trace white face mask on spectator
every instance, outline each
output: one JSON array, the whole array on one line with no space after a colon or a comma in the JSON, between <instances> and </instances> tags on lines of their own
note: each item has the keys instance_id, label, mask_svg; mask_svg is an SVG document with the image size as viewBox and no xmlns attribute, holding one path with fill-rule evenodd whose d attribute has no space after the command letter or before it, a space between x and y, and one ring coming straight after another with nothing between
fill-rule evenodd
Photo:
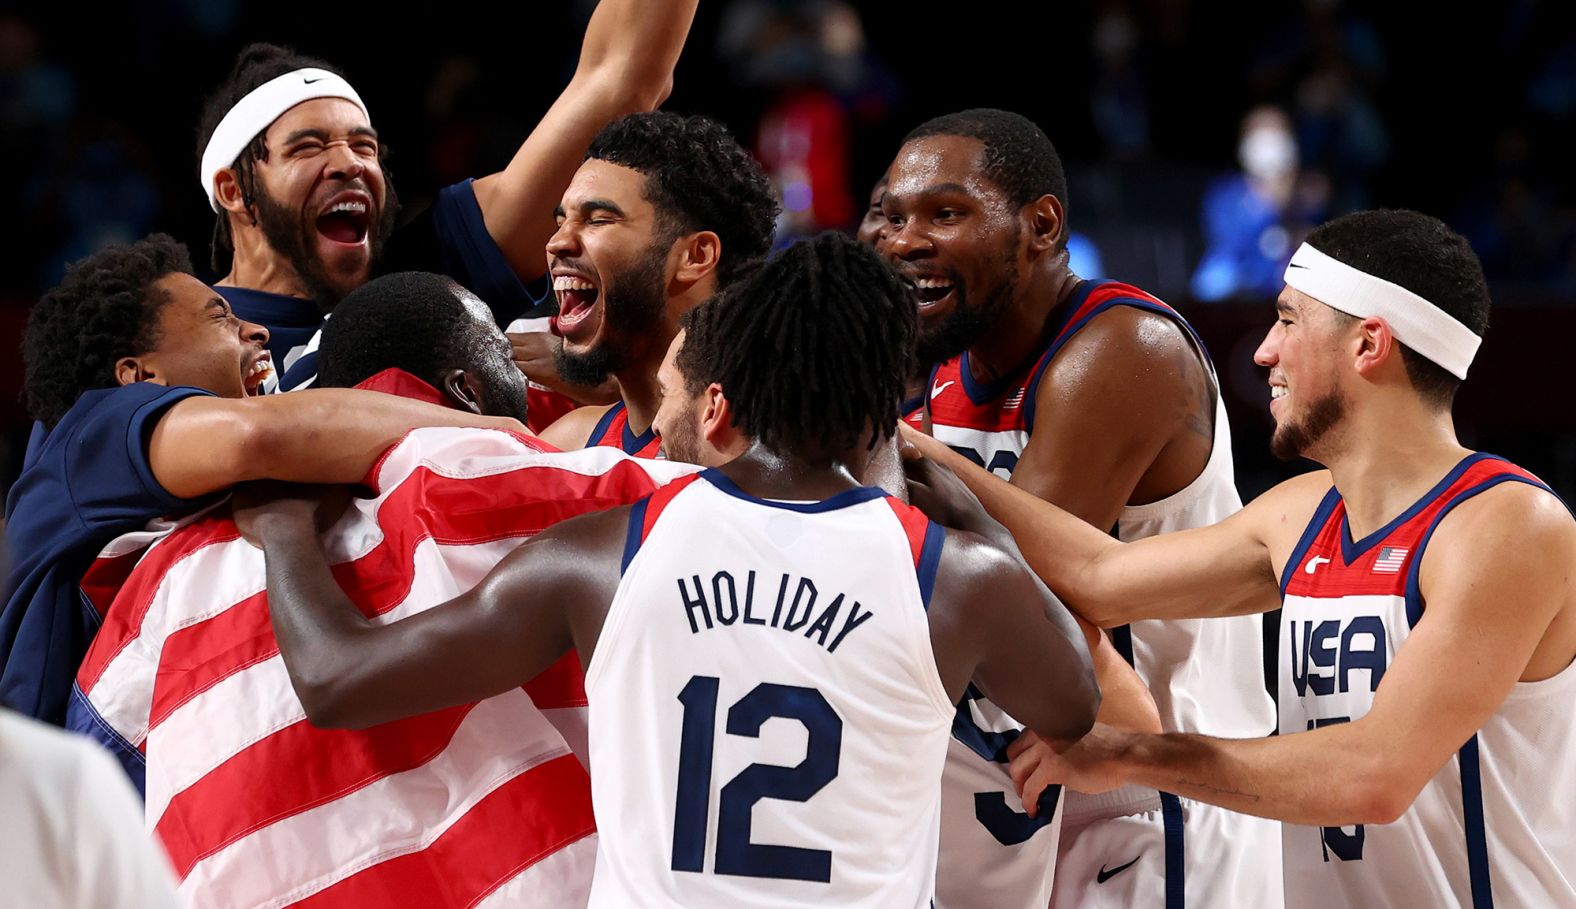
<instances>
[{"instance_id":1,"label":"white face mask on spectator","mask_svg":"<svg viewBox=\"0 0 1576 909\"><path fill-rule=\"evenodd\" d=\"M1245 133L1239 145L1239 162L1247 174L1257 179L1265 180L1283 176L1295 170L1298 165L1298 150L1294 139L1289 132L1276 128L1260 127Z\"/></svg>"}]
</instances>

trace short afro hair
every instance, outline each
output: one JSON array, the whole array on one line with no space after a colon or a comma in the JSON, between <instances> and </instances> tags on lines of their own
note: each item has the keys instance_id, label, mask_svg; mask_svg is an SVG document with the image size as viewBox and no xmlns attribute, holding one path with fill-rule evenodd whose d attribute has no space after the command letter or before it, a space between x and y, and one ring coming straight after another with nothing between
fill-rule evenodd
<instances>
[{"instance_id":1,"label":"short afro hair","mask_svg":"<svg viewBox=\"0 0 1576 909\"><path fill-rule=\"evenodd\" d=\"M351 388L387 369L398 368L440 389L447 370L470 366L473 346L489 341L488 335L460 299L465 290L451 278L433 273L409 271L393 273L374 279L345 297L325 324L320 340L316 386Z\"/></svg>"},{"instance_id":2,"label":"short afro hair","mask_svg":"<svg viewBox=\"0 0 1576 909\"><path fill-rule=\"evenodd\" d=\"M794 244L680 319L687 336L675 362L692 393L716 381L731 404L736 427L771 450L819 463L832 462L856 447L865 432L873 430L871 446L896 432L900 403L914 359L917 307L911 288L873 251L840 233L828 232Z\"/></svg>"},{"instance_id":3,"label":"short afro hair","mask_svg":"<svg viewBox=\"0 0 1576 909\"><path fill-rule=\"evenodd\" d=\"M1325 254L1359 270L1402 287L1426 299L1480 337L1485 334L1489 321L1490 297L1481 264L1467 240L1436 218L1411 210L1375 210L1352 213L1323 224L1309 234L1306 242ZM1422 398L1437 407L1450 407L1461 380L1403 343L1401 347L1403 362L1409 379Z\"/></svg>"},{"instance_id":4,"label":"short afro hair","mask_svg":"<svg viewBox=\"0 0 1576 909\"><path fill-rule=\"evenodd\" d=\"M159 342L158 313L169 298L153 285L170 274L193 274L187 248L166 234L155 234L132 244L111 246L68 266L65 277L33 306L25 329L22 346L25 369L25 394L30 414L52 429L86 390L116 387L115 364L124 357L141 355L155 348Z\"/></svg>"},{"instance_id":5,"label":"short afro hair","mask_svg":"<svg viewBox=\"0 0 1576 909\"><path fill-rule=\"evenodd\" d=\"M637 171L645 177L644 197L657 211L659 229L670 239L680 234L705 230L718 234L723 251L717 269L718 286L726 286L738 273L742 264L765 255L771 248L779 208L770 183L759 165L720 122L701 116L684 116L662 111L628 115L607 125L591 140L586 159L604 161Z\"/></svg>"},{"instance_id":6,"label":"short afro hair","mask_svg":"<svg viewBox=\"0 0 1576 909\"><path fill-rule=\"evenodd\" d=\"M1061 158L1045 133L1030 120L1018 114L997 109L979 108L940 116L925 122L910 132L903 140L903 144L933 136L957 136L979 140L984 147L984 169L987 176L1016 207L1024 206L1045 195L1052 195L1061 203L1065 219L1068 206L1067 183Z\"/></svg>"}]
</instances>

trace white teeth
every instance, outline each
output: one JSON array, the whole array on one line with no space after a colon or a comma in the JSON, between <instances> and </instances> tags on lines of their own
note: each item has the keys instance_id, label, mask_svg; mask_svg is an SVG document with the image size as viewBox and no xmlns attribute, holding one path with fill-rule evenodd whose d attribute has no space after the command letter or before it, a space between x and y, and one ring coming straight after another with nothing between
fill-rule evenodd
<instances>
[{"instance_id":1,"label":"white teeth","mask_svg":"<svg viewBox=\"0 0 1576 909\"><path fill-rule=\"evenodd\" d=\"M923 289L933 289L948 288L952 286L952 282L944 279L926 278L919 278L914 281L914 285L918 288Z\"/></svg>"},{"instance_id":2,"label":"white teeth","mask_svg":"<svg viewBox=\"0 0 1576 909\"><path fill-rule=\"evenodd\" d=\"M332 206L327 213L346 212L360 214L367 212L367 204L357 201L345 201Z\"/></svg>"},{"instance_id":3,"label":"white teeth","mask_svg":"<svg viewBox=\"0 0 1576 909\"><path fill-rule=\"evenodd\" d=\"M595 290L595 285L581 278L566 275L555 277L553 286L555 291L588 291Z\"/></svg>"},{"instance_id":4,"label":"white teeth","mask_svg":"<svg viewBox=\"0 0 1576 909\"><path fill-rule=\"evenodd\" d=\"M1288 392L1287 386L1275 385L1277 386L1271 386L1271 399L1278 399L1285 396Z\"/></svg>"},{"instance_id":5,"label":"white teeth","mask_svg":"<svg viewBox=\"0 0 1576 909\"><path fill-rule=\"evenodd\" d=\"M264 375L272 372L271 360L267 358L258 360L248 371L248 378Z\"/></svg>"}]
</instances>

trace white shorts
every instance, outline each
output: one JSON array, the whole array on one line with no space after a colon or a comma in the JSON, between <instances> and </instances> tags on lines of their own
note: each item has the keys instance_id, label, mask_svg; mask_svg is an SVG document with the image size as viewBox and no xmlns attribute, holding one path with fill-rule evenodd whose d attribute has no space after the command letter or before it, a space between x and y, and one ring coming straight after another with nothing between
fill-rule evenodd
<instances>
[{"instance_id":1,"label":"white shorts","mask_svg":"<svg viewBox=\"0 0 1576 909\"><path fill-rule=\"evenodd\" d=\"M1051 906L1055 909L1098 909L1102 907L1149 907L1169 909L1280 909L1284 906L1280 823L1161 793L1161 809L1112 818L1095 818L1081 823L1065 820L1060 840Z\"/></svg>"}]
</instances>

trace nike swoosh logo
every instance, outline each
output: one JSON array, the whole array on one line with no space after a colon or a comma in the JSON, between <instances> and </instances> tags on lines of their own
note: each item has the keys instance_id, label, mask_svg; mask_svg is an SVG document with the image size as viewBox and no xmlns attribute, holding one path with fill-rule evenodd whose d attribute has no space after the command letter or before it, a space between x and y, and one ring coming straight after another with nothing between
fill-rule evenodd
<instances>
[{"instance_id":1,"label":"nike swoosh logo","mask_svg":"<svg viewBox=\"0 0 1576 909\"><path fill-rule=\"evenodd\" d=\"M933 387L930 397L933 399L940 395L946 388L955 383L956 382L950 380Z\"/></svg>"},{"instance_id":2,"label":"nike swoosh logo","mask_svg":"<svg viewBox=\"0 0 1576 909\"><path fill-rule=\"evenodd\" d=\"M1296 263L1287 263L1290 268L1306 269L1308 266Z\"/></svg>"},{"instance_id":3,"label":"nike swoosh logo","mask_svg":"<svg viewBox=\"0 0 1576 909\"><path fill-rule=\"evenodd\" d=\"M1103 864L1100 870L1097 874L1097 884L1102 884L1134 865L1142 856L1141 855L1126 863L1108 871Z\"/></svg>"},{"instance_id":4,"label":"nike swoosh logo","mask_svg":"<svg viewBox=\"0 0 1576 909\"><path fill-rule=\"evenodd\" d=\"M308 79L303 77L303 84L309 85L314 83L318 81L322 81L324 77L317 77Z\"/></svg>"},{"instance_id":5,"label":"nike swoosh logo","mask_svg":"<svg viewBox=\"0 0 1576 909\"><path fill-rule=\"evenodd\" d=\"M1310 559L1305 568L1305 573L1312 575L1320 564L1329 563L1331 559L1323 557L1315 557Z\"/></svg>"}]
</instances>

